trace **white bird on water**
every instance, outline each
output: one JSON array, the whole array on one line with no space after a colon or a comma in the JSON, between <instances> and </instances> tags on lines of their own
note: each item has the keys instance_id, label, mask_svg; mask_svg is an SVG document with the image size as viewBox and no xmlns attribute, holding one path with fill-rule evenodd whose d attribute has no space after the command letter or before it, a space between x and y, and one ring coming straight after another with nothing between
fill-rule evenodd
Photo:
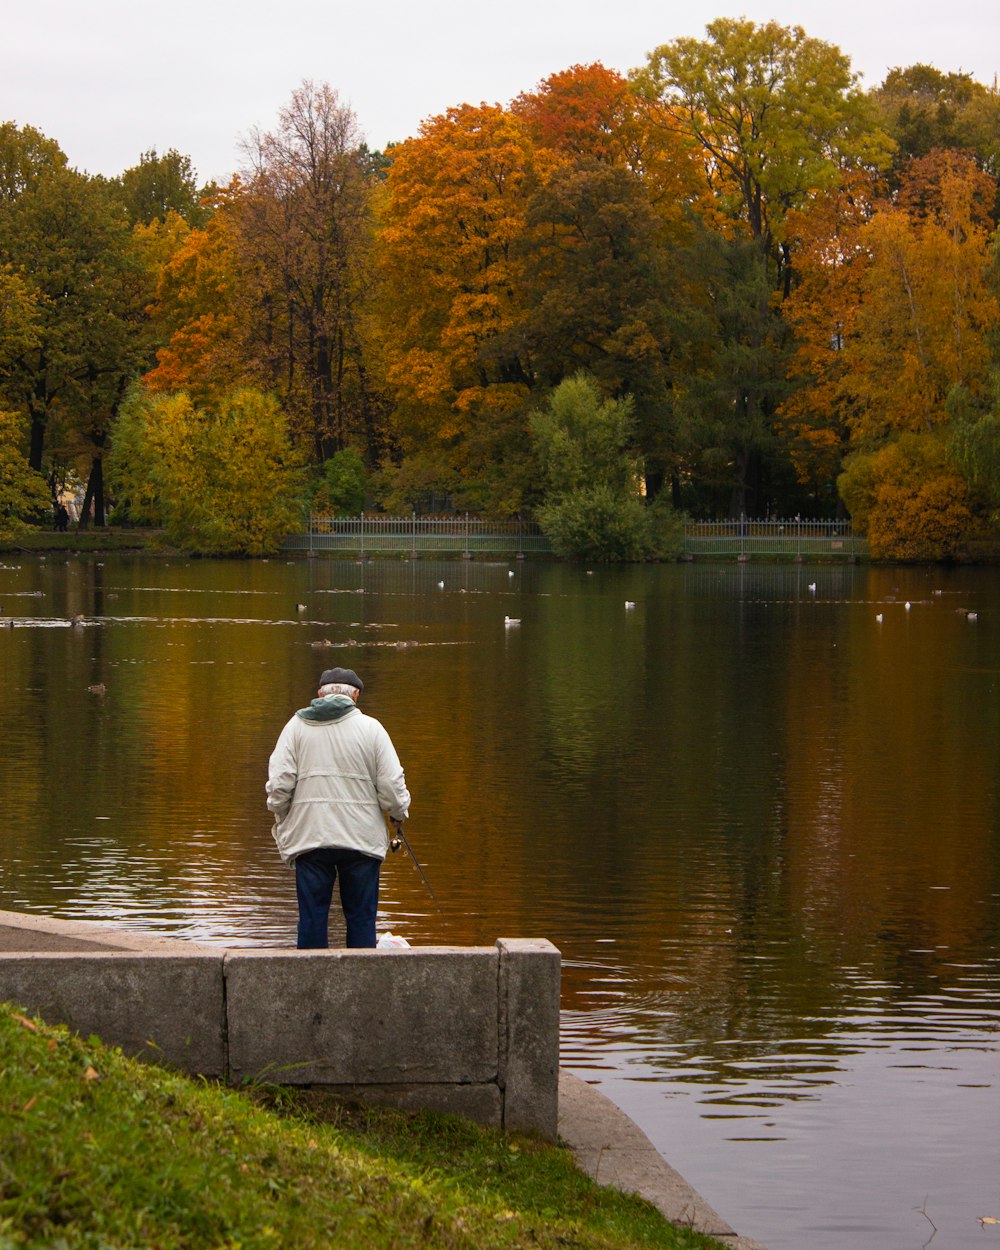
<instances>
[{"instance_id":1,"label":"white bird on water","mask_svg":"<svg viewBox=\"0 0 1000 1250\"><path fill-rule=\"evenodd\" d=\"M519 626L521 622L520 618L512 618L506 615L504 619L505 628L509 628Z\"/></svg>"},{"instance_id":2,"label":"white bird on water","mask_svg":"<svg viewBox=\"0 0 1000 1250\"><path fill-rule=\"evenodd\" d=\"M811 592L815 592L817 588L817 584L814 582L807 585L809 586L806 588Z\"/></svg>"},{"instance_id":3,"label":"white bird on water","mask_svg":"<svg viewBox=\"0 0 1000 1250\"><path fill-rule=\"evenodd\" d=\"M635 608L635 602L626 600L624 605L626 610L630 610Z\"/></svg>"},{"instance_id":4,"label":"white bird on water","mask_svg":"<svg viewBox=\"0 0 1000 1250\"><path fill-rule=\"evenodd\" d=\"M877 623L883 623L883 613L878 613L875 618Z\"/></svg>"}]
</instances>

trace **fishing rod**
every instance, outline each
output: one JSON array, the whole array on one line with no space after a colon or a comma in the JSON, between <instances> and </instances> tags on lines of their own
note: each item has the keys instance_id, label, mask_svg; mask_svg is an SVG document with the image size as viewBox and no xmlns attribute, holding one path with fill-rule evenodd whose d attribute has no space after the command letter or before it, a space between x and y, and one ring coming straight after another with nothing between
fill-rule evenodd
<instances>
[{"instance_id":1,"label":"fishing rod","mask_svg":"<svg viewBox=\"0 0 1000 1250\"><path fill-rule=\"evenodd\" d=\"M401 824L394 824L395 834L389 842L390 850L395 853L399 850L400 846L404 847L410 857L431 897L440 911L440 905L435 894L404 833Z\"/></svg>"}]
</instances>

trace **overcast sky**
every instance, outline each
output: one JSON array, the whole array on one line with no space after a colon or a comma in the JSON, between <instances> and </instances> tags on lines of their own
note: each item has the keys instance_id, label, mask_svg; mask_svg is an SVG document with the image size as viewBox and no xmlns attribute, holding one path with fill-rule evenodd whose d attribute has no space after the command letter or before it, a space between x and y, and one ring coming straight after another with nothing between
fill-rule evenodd
<instances>
[{"instance_id":1,"label":"overcast sky","mask_svg":"<svg viewBox=\"0 0 1000 1250\"><path fill-rule=\"evenodd\" d=\"M354 0L299 0L286 8L271 0L172 0L154 5L136 0L18 0L7 5L0 32L0 120L33 125L58 142L76 168L112 176L137 163L142 151L174 148L190 156L200 181L224 180L242 164L238 140L253 127L272 128L280 108L304 79L329 83L355 112L361 130L374 149L416 133L421 121L462 102L506 102L556 71L597 60L624 73L645 63L648 51L680 36L703 37L706 23L720 16L744 16L761 23L773 18L841 47L867 87L881 83L888 68L926 62L944 71L963 70L990 85L1000 69L1000 6L996 0L746 0L730 5L714 0L506 0L493 6L466 0L377 0L367 5Z\"/></svg>"}]
</instances>

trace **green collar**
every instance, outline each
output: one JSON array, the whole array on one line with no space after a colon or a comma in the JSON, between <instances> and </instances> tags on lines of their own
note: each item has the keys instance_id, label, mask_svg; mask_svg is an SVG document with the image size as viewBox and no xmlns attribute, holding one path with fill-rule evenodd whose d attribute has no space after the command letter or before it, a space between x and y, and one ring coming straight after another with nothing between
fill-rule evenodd
<instances>
[{"instance_id":1,"label":"green collar","mask_svg":"<svg viewBox=\"0 0 1000 1250\"><path fill-rule=\"evenodd\" d=\"M325 697L313 699L309 707L297 711L296 715L303 720L310 722L331 722L337 720L356 708L354 700L349 696L338 694Z\"/></svg>"}]
</instances>

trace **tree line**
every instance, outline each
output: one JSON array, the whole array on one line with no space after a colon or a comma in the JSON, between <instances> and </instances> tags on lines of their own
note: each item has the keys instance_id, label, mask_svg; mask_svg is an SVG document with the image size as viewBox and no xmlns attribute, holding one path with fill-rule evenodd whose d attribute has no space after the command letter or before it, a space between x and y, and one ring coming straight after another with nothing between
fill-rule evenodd
<instances>
[{"instance_id":1,"label":"tree line","mask_svg":"<svg viewBox=\"0 0 1000 1250\"><path fill-rule=\"evenodd\" d=\"M629 559L665 553L678 516L850 515L880 556L958 558L997 535L1000 504L1000 92L969 77L921 65L892 70L878 87L863 91L845 53L795 27L718 18L702 37L667 42L627 76L597 64L564 69L506 104L458 104L383 152L368 149L354 115L328 84L302 83L270 129L245 136L242 167L225 186L200 187L187 156L151 151L115 180L73 171L57 143L28 125L0 124L0 525L39 507L71 482L86 489L84 514L103 524L110 499L118 515L164 525L176 540L199 550L264 552L305 508L470 509L489 517L538 516L564 550Z\"/></svg>"}]
</instances>

